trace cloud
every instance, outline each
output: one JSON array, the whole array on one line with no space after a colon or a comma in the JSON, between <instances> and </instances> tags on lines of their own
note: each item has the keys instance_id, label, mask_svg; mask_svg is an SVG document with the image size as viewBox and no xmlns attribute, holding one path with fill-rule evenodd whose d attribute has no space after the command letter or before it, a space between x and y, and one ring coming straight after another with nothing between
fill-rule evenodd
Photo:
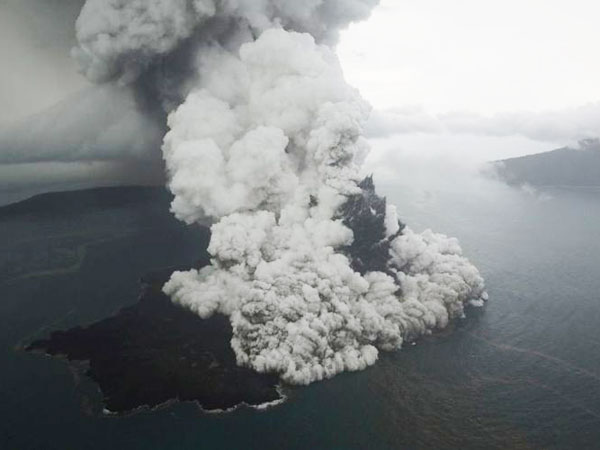
<instances>
[{"instance_id":1,"label":"cloud","mask_svg":"<svg viewBox=\"0 0 600 450\"><path fill-rule=\"evenodd\" d=\"M443 114L431 114L420 108L394 109L374 112L367 127L368 137L387 137L399 134L421 133L426 134L456 134L503 137L522 136L536 141L574 143L581 139L600 137L600 101L573 108L542 112L524 112L502 113L488 116L471 113L452 112Z\"/></svg>"},{"instance_id":2,"label":"cloud","mask_svg":"<svg viewBox=\"0 0 600 450\"><path fill-rule=\"evenodd\" d=\"M0 124L10 123L47 108L64 97L90 85L77 71L77 65L69 56L70 48L76 43L73 24L83 2L78 0L5 0L0 3L0 63L2 67L0 73Z\"/></svg>"},{"instance_id":3,"label":"cloud","mask_svg":"<svg viewBox=\"0 0 600 450\"><path fill-rule=\"evenodd\" d=\"M87 89L73 95L44 111L28 117L12 125L0 129L0 164L48 162L120 161L127 160L159 160L164 125L138 110L132 94L128 89L108 86Z\"/></svg>"},{"instance_id":4,"label":"cloud","mask_svg":"<svg viewBox=\"0 0 600 450\"><path fill-rule=\"evenodd\" d=\"M164 166L160 150L165 127L162 115L152 116L138 108L131 90L125 87L102 86L85 89L68 97L52 107L0 128L0 178L2 182L0 189L0 202L15 201L35 193L59 189L76 188L113 184L160 184L164 182Z\"/></svg>"},{"instance_id":5,"label":"cloud","mask_svg":"<svg viewBox=\"0 0 600 450\"><path fill-rule=\"evenodd\" d=\"M76 23L78 46L73 50L73 55L88 78L96 82L118 80L123 83L132 83L145 73L153 70L162 59L186 50L187 45L215 43L225 46L235 46L272 27L281 26L287 29L309 32L318 41L334 42L337 38L339 29L354 21L366 18L379 0L336 0L325 2L314 0L299 2L287 0L264 0L258 1L236 0L232 1L214 0L173 0L168 3L162 0L132 0L123 4L107 0L88 0L83 7Z\"/></svg>"},{"instance_id":6,"label":"cloud","mask_svg":"<svg viewBox=\"0 0 600 450\"><path fill-rule=\"evenodd\" d=\"M213 264L199 271L175 272L163 289L171 298L205 318L215 313L228 314L233 327L232 347L239 363L263 372L276 372L288 383L307 384L347 371L361 370L375 363L380 351L393 350L433 329L445 327L451 319L462 317L467 303L481 304L486 297L481 275L463 255L457 241L429 231L419 235L406 228L401 234L394 207L383 210L383 235L357 236L339 216L348 200L361 195L359 165L367 150L361 131L370 110L357 93L344 82L339 64L330 48L316 44L311 36L272 28L236 52L213 47L201 57L199 85L169 117L169 129L163 149L169 175L169 187L175 196L171 209L177 217L190 224L208 214L215 218L209 248ZM384 269L356 273L343 248L364 237L380 244ZM377 214L374 209L364 208L366 214ZM362 233L377 233L369 228Z\"/></svg>"}]
</instances>

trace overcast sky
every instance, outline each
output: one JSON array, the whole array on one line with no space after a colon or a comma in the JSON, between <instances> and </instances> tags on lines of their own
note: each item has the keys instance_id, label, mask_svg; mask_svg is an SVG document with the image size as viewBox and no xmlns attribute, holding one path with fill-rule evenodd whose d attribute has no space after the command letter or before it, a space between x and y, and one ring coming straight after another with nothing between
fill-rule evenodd
<instances>
[{"instance_id":1,"label":"overcast sky","mask_svg":"<svg viewBox=\"0 0 600 450\"><path fill-rule=\"evenodd\" d=\"M457 110L488 114L520 110L541 111L574 107L600 99L600 60L597 56L600 43L600 2L593 0L383 0L369 21L352 26L344 35L339 51L349 81L360 89L376 108L391 108L403 105L420 105L434 113Z\"/></svg>"},{"instance_id":2,"label":"overcast sky","mask_svg":"<svg viewBox=\"0 0 600 450\"><path fill-rule=\"evenodd\" d=\"M13 122L51 106L68 95L89 86L85 78L78 73L76 65L70 58L69 51L75 42L74 24L83 0L0 0L0 106L0 125Z\"/></svg>"},{"instance_id":3,"label":"overcast sky","mask_svg":"<svg viewBox=\"0 0 600 450\"><path fill-rule=\"evenodd\" d=\"M386 160L387 152L428 161L433 158L456 159L474 165L484 161L550 150L563 145L574 145L579 139L600 136L600 28L597 23L600 12L600 3L592 0L382 0L369 21L354 25L341 36L339 54L348 81L359 88L364 97L375 107L367 132L374 148L371 163L376 171L376 161ZM102 149L106 142L114 142L116 148L136 149L125 153L128 165L156 137L144 132L145 120L136 116L132 102L119 93L94 92L69 56L69 50L75 44L74 23L83 0L0 0L0 164L34 164L35 173L39 173L38 161L57 161L66 166L98 160L109 160L119 153L113 149ZM91 111L81 113L83 105L97 98L108 99ZM69 133L64 123L82 131ZM89 152L101 152L99 159ZM13 170L0 167L6 174ZM27 176L18 178L26 184Z\"/></svg>"},{"instance_id":4,"label":"overcast sky","mask_svg":"<svg viewBox=\"0 0 600 450\"><path fill-rule=\"evenodd\" d=\"M376 109L373 137L390 136L383 143L375 140L375 148L395 146L403 151L437 154L447 152L461 154L478 161L538 152L573 143L582 138L600 136L600 60L597 56L600 50L600 2L592 0L383 0L369 21L353 25L343 36L338 50L348 81L357 87Z\"/></svg>"}]
</instances>

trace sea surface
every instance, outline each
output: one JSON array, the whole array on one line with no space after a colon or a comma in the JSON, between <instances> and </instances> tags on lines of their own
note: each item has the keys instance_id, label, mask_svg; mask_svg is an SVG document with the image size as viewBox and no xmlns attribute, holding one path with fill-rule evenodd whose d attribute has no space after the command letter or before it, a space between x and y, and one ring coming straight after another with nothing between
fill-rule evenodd
<instances>
[{"instance_id":1,"label":"sea surface","mask_svg":"<svg viewBox=\"0 0 600 450\"><path fill-rule=\"evenodd\" d=\"M600 443L600 190L548 188L538 193L484 181L442 188L418 188L396 184L382 184L379 190L397 205L402 220L415 230L431 229L458 237L466 255L479 267L487 282L490 299L486 307L470 309L467 318L400 351L382 355L374 367L301 388L286 388L287 403L262 411L243 407L226 414L206 414L192 404L178 404L125 417L111 417L96 413L101 398L95 386L62 361L21 351L24 345L55 330L88 324L106 317L137 300L139 277L149 270L179 264L191 264L200 250L196 230L179 224L168 214L168 196L160 190L149 190L140 199L138 194L117 195L109 202L83 202L87 206L16 213L0 208L0 449L242 449L598 448Z\"/></svg>"}]
</instances>

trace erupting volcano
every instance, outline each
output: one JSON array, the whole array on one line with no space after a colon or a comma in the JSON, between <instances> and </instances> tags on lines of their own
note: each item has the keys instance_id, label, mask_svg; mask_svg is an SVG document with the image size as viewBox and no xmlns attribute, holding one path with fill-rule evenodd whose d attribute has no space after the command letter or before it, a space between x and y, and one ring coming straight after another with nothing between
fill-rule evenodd
<instances>
[{"instance_id":1,"label":"erupting volcano","mask_svg":"<svg viewBox=\"0 0 600 450\"><path fill-rule=\"evenodd\" d=\"M375 363L380 352L400 349L403 345L464 315L466 304L481 305L487 297L479 271L463 256L457 240L428 231L418 235L398 219L395 207L376 194L373 181L359 170L370 148L362 133L371 108L346 81L334 50L340 28L367 17L378 0L151 0L88 0L77 22L78 47L72 52L91 81L131 86L143 101L143 108L160 108L169 119L162 149L168 176L168 187L174 196L170 211L187 224L211 222L210 264L200 269L174 272L162 289L174 301L205 319L217 314L227 316L232 326L231 345L238 365L278 376L288 384L307 384L347 371L361 370Z\"/></svg>"}]
</instances>

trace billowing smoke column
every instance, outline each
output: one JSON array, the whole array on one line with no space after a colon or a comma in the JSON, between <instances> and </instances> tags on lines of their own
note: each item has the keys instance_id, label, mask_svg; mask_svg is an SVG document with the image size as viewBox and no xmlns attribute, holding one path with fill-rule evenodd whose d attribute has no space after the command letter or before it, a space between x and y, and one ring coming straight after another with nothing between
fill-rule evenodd
<instances>
[{"instance_id":1,"label":"billowing smoke column","mask_svg":"<svg viewBox=\"0 0 600 450\"><path fill-rule=\"evenodd\" d=\"M307 384L347 370L361 370L377 361L379 350L392 350L461 316L467 303L481 305L486 297L480 273L462 255L457 241L429 231L418 235L398 221L395 208L376 195L371 178L360 181L359 166L369 150L361 132L370 110L355 90L346 84L332 45L341 26L367 16L378 0L96 0L88 0L77 23L80 46L74 53L91 79L134 84L147 77L158 84L154 92L168 94L159 100L166 108L178 95L186 99L170 112L163 150L173 198L172 212L188 224L210 216L214 221L209 249L213 264L202 269L174 273L163 289L172 299L204 317L219 313L229 316L233 327L232 345L239 363L263 372L276 372L288 383ZM187 56L185 77L169 64ZM177 95L162 87L177 85Z\"/></svg>"}]
</instances>

